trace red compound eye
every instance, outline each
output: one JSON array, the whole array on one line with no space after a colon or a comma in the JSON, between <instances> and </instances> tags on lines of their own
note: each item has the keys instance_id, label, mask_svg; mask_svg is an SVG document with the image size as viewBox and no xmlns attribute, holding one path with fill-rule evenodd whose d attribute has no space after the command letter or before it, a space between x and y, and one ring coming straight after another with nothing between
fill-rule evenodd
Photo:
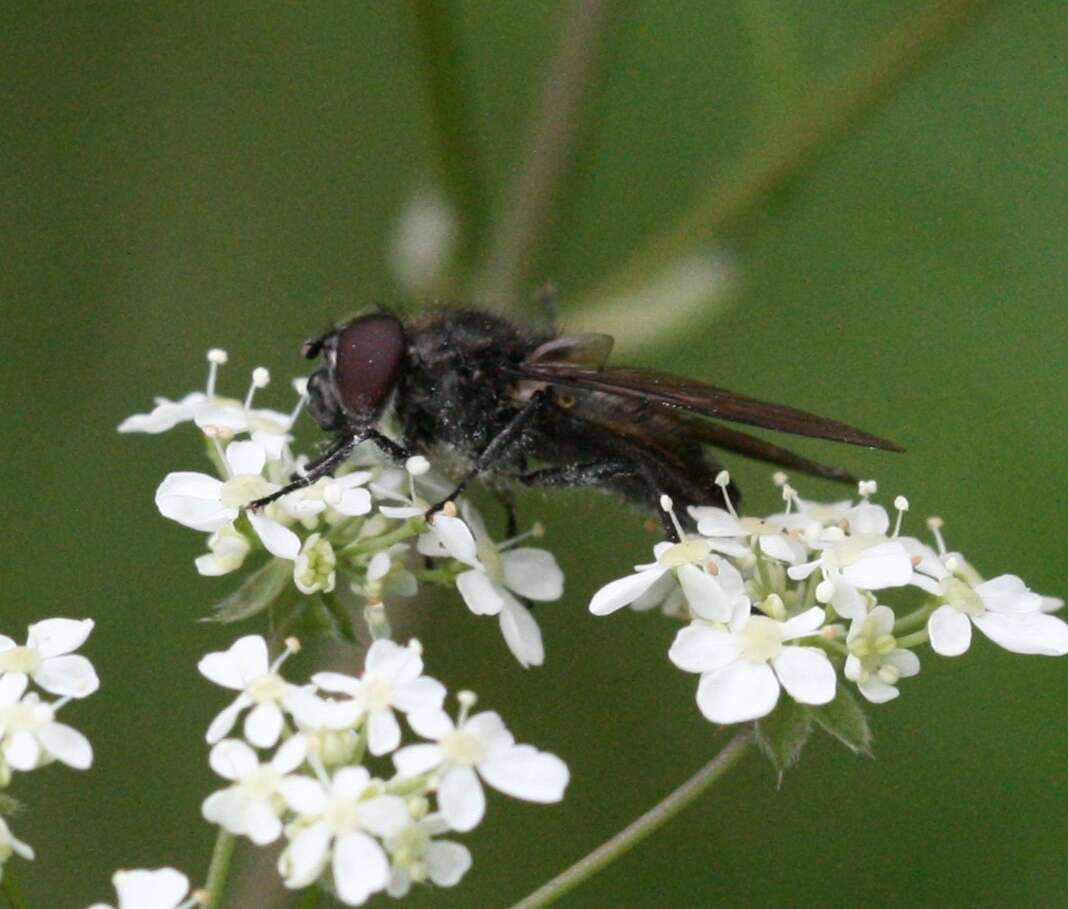
<instances>
[{"instance_id":1,"label":"red compound eye","mask_svg":"<svg viewBox=\"0 0 1068 909\"><path fill-rule=\"evenodd\" d=\"M405 354L406 340L402 323L395 317L381 312L357 318L338 332L334 377L342 405L350 414L373 416L380 411L398 381Z\"/></svg>"}]
</instances>

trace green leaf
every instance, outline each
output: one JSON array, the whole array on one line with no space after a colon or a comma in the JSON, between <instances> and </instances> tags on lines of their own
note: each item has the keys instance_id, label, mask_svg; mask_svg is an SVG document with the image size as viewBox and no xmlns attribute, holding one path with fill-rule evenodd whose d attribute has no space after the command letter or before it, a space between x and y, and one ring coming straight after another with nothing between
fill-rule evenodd
<instances>
[{"instance_id":1,"label":"green leaf","mask_svg":"<svg viewBox=\"0 0 1068 909\"><path fill-rule=\"evenodd\" d=\"M845 685L839 683L834 701L826 705L809 707L808 711L817 724L855 753L872 756L871 746L873 738L866 715L857 701Z\"/></svg>"},{"instance_id":2,"label":"green leaf","mask_svg":"<svg viewBox=\"0 0 1068 909\"><path fill-rule=\"evenodd\" d=\"M772 713L755 723L757 743L776 769L780 783L784 772L796 763L805 744L812 730L812 718L806 709L790 698L784 695Z\"/></svg>"},{"instance_id":3,"label":"green leaf","mask_svg":"<svg viewBox=\"0 0 1068 909\"><path fill-rule=\"evenodd\" d=\"M269 608L285 589L292 573L291 563L285 560L273 558L246 579L238 589L217 604L208 620L226 623L240 621L255 615Z\"/></svg>"}]
</instances>

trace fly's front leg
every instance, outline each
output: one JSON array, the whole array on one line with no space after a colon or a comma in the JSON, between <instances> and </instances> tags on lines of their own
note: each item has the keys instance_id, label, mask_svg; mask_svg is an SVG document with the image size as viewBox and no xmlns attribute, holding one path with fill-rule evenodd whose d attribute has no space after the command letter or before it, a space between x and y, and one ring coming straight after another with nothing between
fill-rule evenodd
<instances>
[{"instance_id":1,"label":"fly's front leg","mask_svg":"<svg viewBox=\"0 0 1068 909\"><path fill-rule=\"evenodd\" d=\"M460 481L454 490L446 497L428 510L427 517L431 517L459 496L471 480L486 470L507 453L508 449L519 437L526 426L542 407L547 399L547 393L543 390L533 393L530 398L505 426L489 443L476 460L473 467Z\"/></svg>"},{"instance_id":2,"label":"fly's front leg","mask_svg":"<svg viewBox=\"0 0 1068 909\"><path fill-rule=\"evenodd\" d=\"M251 502L248 507L255 512L289 493L311 485L324 476L331 475L336 468L349 458L354 448L366 438L363 434L355 436L342 436L335 440L323 454L308 465L305 473L273 493Z\"/></svg>"},{"instance_id":3,"label":"fly's front leg","mask_svg":"<svg viewBox=\"0 0 1068 909\"><path fill-rule=\"evenodd\" d=\"M395 441L377 430L369 430L363 438L373 441L385 455L398 463L403 463L412 455L411 451L401 444Z\"/></svg>"}]
</instances>

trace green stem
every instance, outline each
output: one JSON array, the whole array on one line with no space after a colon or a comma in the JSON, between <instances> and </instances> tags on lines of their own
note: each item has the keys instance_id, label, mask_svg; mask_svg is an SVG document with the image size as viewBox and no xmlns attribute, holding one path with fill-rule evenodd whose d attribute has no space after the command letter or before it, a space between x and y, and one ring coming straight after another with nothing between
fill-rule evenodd
<instances>
[{"instance_id":1,"label":"green stem","mask_svg":"<svg viewBox=\"0 0 1068 909\"><path fill-rule=\"evenodd\" d=\"M408 521L400 527L389 533L374 537L370 540L356 541L347 545L340 550L341 555L355 555L372 554L385 549L394 544L419 534L425 526L425 519L417 518Z\"/></svg>"},{"instance_id":2,"label":"green stem","mask_svg":"<svg viewBox=\"0 0 1068 909\"><path fill-rule=\"evenodd\" d=\"M513 906L512 909L539 909L554 902L622 856L648 836L659 829L700 796L715 782L737 763L753 743L753 731L745 727L710 761L687 781L646 813L564 872Z\"/></svg>"},{"instance_id":3,"label":"green stem","mask_svg":"<svg viewBox=\"0 0 1068 909\"><path fill-rule=\"evenodd\" d=\"M451 0L412 0L415 15L416 35L424 63L431 118L445 190L461 224L461 238L457 264L465 271L469 269L482 245L489 218L481 151L476 140L480 134L468 92L463 45L459 38L457 4Z\"/></svg>"},{"instance_id":4,"label":"green stem","mask_svg":"<svg viewBox=\"0 0 1068 909\"><path fill-rule=\"evenodd\" d=\"M229 872L236 840L234 835L220 828L215 844L205 886L207 893L206 899L203 903L203 909L220 909L222 898Z\"/></svg>"},{"instance_id":5,"label":"green stem","mask_svg":"<svg viewBox=\"0 0 1068 909\"><path fill-rule=\"evenodd\" d=\"M895 93L902 83L964 26L972 22L989 0L937 0L893 31L876 47L862 52L858 64L820 90L813 91L809 103L795 117L744 156L730 175L717 181L697 205L665 231L654 235L602 284L594 288L576 306L608 304L638 288L667 264L703 244L712 244L748 233L771 201L815 165L839 141ZM670 319L664 318L665 327L670 328Z\"/></svg>"},{"instance_id":6,"label":"green stem","mask_svg":"<svg viewBox=\"0 0 1068 909\"><path fill-rule=\"evenodd\" d=\"M923 644L928 642L929 636L925 629L897 638L897 647L903 649L909 649Z\"/></svg>"},{"instance_id":7,"label":"green stem","mask_svg":"<svg viewBox=\"0 0 1068 909\"><path fill-rule=\"evenodd\" d=\"M0 892L2 892L8 906L12 909L29 909L29 904L22 896L20 892L16 881L9 867L4 867L2 881L0 881Z\"/></svg>"},{"instance_id":8,"label":"green stem","mask_svg":"<svg viewBox=\"0 0 1068 909\"><path fill-rule=\"evenodd\" d=\"M318 906L322 890L318 885L314 885L305 890L299 904L299 909L314 909Z\"/></svg>"},{"instance_id":9,"label":"green stem","mask_svg":"<svg viewBox=\"0 0 1068 909\"><path fill-rule=\"evenodd\" d=\"M911 631L916 628L923 626L927 620L939 604L937 603L929 603L896 620L894 625L893 632L896 637Z\"/></svg>"}]
</instances>

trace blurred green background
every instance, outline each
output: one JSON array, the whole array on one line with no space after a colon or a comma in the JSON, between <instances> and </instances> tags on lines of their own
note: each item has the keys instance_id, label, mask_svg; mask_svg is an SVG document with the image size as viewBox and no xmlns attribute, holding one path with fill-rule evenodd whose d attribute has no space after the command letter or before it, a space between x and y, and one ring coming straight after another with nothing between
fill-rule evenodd
<instances>
[{"instance_id":1,"label":"blurred green background","mask_svg":"<svg viewBox=\"0 0 1068 909\"><path fill-rule=\"evenodd\" d=\"M390 267L394 232L414 194L438 183L442 159L413 4L44 3L3 5L0 288L5 342L0 387L7 429L2 632L21 638L26 623L54 615L94 617L98 625L86 649L102 676L102 692L63 715L92 738L97 762L88 774L54 767L18 778L11 791L29 807L13 824L39 857L12 865L35 907L76 907L110 897L113 868L173 864L200 879L213 839L198 806L217 783L207 768L203 729L226 698L195 673L198 656L258 627L224 628L195 622L231 585L194 574L200 537L159 517L151 496L166 471L201 468L200 442L189 429L157 437L118 437L122 417L201 386L208 346L230 350L221 388L239 394L253 365L270 365L277 380L260 401L287 408L301 339L369 301L419 305ZM878 478L886 495L908 494L914 533L932 511L946 516L948 539L989 576L1011 570L1041 592L1065 595L1068 222L1064 216L1068 154L1068 23L1063 2L997 3L955 31L820 154L737 231L693 233L728 257L733 285L669 331L670 303L652 301L600 330L646 337L628 357L838 417L906 444L904 457L801 443L797 448ZM1067 663L1004 653L980 639L961 660L928 660L898 701L873 711L877 759L856 758L822 737L778 790L770 767L754 755L665 831L563 901L566 906L1064 906L1068 900ZM779 127L833 82L875 60L872 50L927 5L923 1L661 3L624 0L609 6L600 59L544 232L527 259L518 298L547 278L561 286L563 324L579 324L621 264L751 161L778 148ZM468 839L476 864L460 888L414 895L412 906L506 906L578 858L686 778L723 743L693 705L694 680L664 658L674 627L655 615L589 616L589 594L648 554L640 516L596 494L524 495L522 515L542 518L569 579L564 601L538 610L549 652L542 670L519 670L487 623L446 597L427 604L421 629L432 673L500 710L518 736L566 757L574 777L565 803L545 808L494 798L486 822ZM446 96L465 100L491 216L531 147L528 127L560 29L574 25L573 3L469 2L434 5L460 48ZM754 511L776 506L766 469L729 459ZM795 480L805 494L831 496L832 487Z\"/></svg>"}]
</instances>

